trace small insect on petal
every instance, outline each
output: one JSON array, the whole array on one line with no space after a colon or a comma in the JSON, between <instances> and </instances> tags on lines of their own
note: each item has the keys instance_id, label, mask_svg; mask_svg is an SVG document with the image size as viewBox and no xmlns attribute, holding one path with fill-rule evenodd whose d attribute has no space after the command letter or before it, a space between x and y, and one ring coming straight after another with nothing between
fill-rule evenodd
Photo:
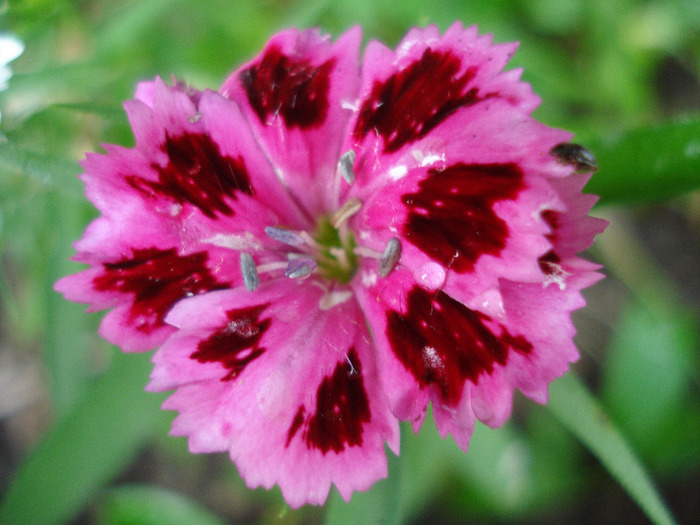
<instances>
[{"instance_id":1,"label":"small insect on petal","mask_svg":"<svg viewBox=\"0 0 700 525\"><path fill-rule=\"evenodd\" d=\"M299 278L304 277L313 272L317 265L315 261L312 259L304 257L300 257L291 260L288 265L285 274L286 277L295 278Z\"/></svg>"},{"instance_id":2,"label":"small insect on petal","mask_svg":"<svg viewBox=\"0 0 700 525\"><path fill-rule=\"evenodd\" d=\"M338 163L341 175L346 182L351 185L355 179L355 174L353 170L353 167L356 156L355 152L353 150L349 150L342 155Z\"/></svg>"},{"instance_id":3,"label":"small insect on petal","mask_svg":"<svg viewBox=\"0 0 700 525\"><path fill-rule=\"evenodd\" d=\"M592 152L579 144L571 143L560 143L550 150L550 155L557 157L560 162L575 166L576 170L582 172L594 172L598 170L597 162Z\"/></svg>"},{"instance_id":4,"label":"small insect on petal","mask_svg":"<svg viewBox=\"0 0 700 525\"><path fill-rule=\"evenodd\" d=\"M245 285L248 291L255 291L259 285L259 277L255 263L251 255L245 251L240 254L240 261L241 271Z\"/></svg>"},{"instance_id":5,"label":"small insect on petal","mask_svg":"<svg viewBox=\"0 0 700 525\"><path fill-rule=\"evenodd\" d=\"M378 269L378 273L381 278L385 278L391 273L398 263L401 256L401 245L399 240L394 237L389 240L381 258Z\"/></svg>"}]
</instances>

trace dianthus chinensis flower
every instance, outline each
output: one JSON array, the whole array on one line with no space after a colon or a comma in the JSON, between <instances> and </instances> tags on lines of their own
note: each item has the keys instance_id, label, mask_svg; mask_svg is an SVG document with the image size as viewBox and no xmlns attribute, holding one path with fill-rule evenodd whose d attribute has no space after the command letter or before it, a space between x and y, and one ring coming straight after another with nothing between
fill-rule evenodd
<instances>
[{"instance_id":1,"label":"dianthus chinensis flower","mask_svg":"<svg viewBox=\"0 0 700 525\"><path fill-rule=\"evenodd\" d=\"M558 152L571 136L538 123L529 116L540 101L514 70L501 72L517 45L498 45L457 23L442 36L436 27L411 30L394 51L370 41L360 66L360 29L351 29L334 43L316 31L289 30L274 36L260 55L230 76L217 93L156 81L139 84L135 99L124 104L137 140L134 149L105 145L106 154L89 154L83 164L87 196L102 212L78 243L76 259L91 267L56 284L69 299L91 304L92 309L111 309L100 326L102 335L128 352L157 348L149 391L176 390L163 406L179 412L171 433L188 437L192 452L228 451L250 487L279 485L290 506L324 502L332 482L345 499L387 474L384 443L399 453L399 419L420 427L431 401L437 428L466 449L476 418L494 427L509 418L514 388L540 403L546 402L548 384L577 358L570 312L585 304L579 292L599 279L595 265L576 256L605 225L587 214L596 197L580 194L589 175L576 173L590 164Z\"/></svg>"}]
</instances>

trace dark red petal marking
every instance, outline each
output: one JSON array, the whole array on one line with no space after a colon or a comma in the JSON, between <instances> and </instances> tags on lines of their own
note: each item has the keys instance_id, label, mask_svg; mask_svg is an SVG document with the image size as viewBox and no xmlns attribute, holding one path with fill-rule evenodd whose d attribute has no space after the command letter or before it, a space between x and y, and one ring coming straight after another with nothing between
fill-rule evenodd
<instances>
[{"instance_id":1,"label":"dark red petal marking","mask_svg":"<svg viewBox=\"0 0 700 525\"><path fill-rule=\"evenodd\" d=\"M288 447L292 439L296 434L301 427L305 420L305 410L304 405L300 406L290 427L288 430L286 445Z\"/></svg>"},{"instance_id":2,"label":"dark red petal marking","mask_svg":"<svg viewBox=\"0 0 700 525\"><path fill-rule=\"evenodd\" d=\"M286 443L288 447L292 439L304 424L305 429L302 435L308 449L319 449L324 455L331 450L338 454L348 446L361 446L363 442L362 437L364 424L371 420L369 403L362 376L359 358L354 347L349 350L347 363L339 363L332 375L324 378L317 391L316 406L315 413L307 417L304 406L300 406L288 431Z\"/></svg>"},{"instance_id":3,"label":"dark red petal marking","mask_svg":"<svg viewBox=\"0 0 700 525\"><path fill-rule=\"evenodd\" d=\"M418 192L403 195L402 200L409 210L403 229L404 238L434 260L459 273L471 272L478 258L485 254L498 255L505 245L508 234L508 226L494 211L493 206L497 201L515 198L524 186L522 171L514 164L497 164L475 165L456 164L442 170L436 169L428 170L429 176L420 182Z\"/></svg>"},{"instance_id":4,"label":"dark red petal marking","mask_svg":"<svg viewBox=\"0 0 700 525\"><path fill-rule=\"evenodd\" d=\"M138 331L150 332L164 325L164 318L172 306L182 298L226 287L225 283L218 282L211 274L209 269L206 265L207 253L201 252L183 256L178 256L175 248L164 250L151 248L134 250L132 257L126 257L116 262L103 264L105 272L93 280L96 291L129 293L134 294L134 301L129 311L129 320Z\"/></svg>"},{"instance_id":5,"label":"dark red petal marking","mask_svg":"<svg viewBox=\"0 0 700 525\"><path fill-rule=\"evenodd\" d=\"M559 274L561 271L561 267L560 265L561 261L560 257L553 251L551 250L538 258L538 264L542 272L546 275L551 276Z\"/></svg>"},{"instance_id":6,"label":"dark red petal marking","mask_svg":"<svg viewBox=\"0 0 700 525\"><path fill-rule=\"evenodd\" d=\"M330 59L319 66L314 66L308 59L286 56L278 47L270 46L260 62L242 71L238 76L246 92L250 104L263 124L267 124L267 117L280 115L288 128L298 127L303 129L319 126L326 120L329 104L328 95L330 87L330 75L335 65L335 59Z\"/></svg>"},{"instance_id":7,"label":"dark red petal marking","mask_svg":"<svg viewBox=\"0 0 700 525\"><path fill-rule=\"evenodd\" d=\"M545 275L552 276L561 273L561 259L552 249L538 258L538 264L541 270ZM556 244L557 236L557 230L559 226L559 212L552 210L545 210L541 212L541 217L550 228L550 233L545 235L545 236L553 245Z\"/></svg>"},{"instance_id":8,"label":"dark red petal marking","mask_svg":"<svg viewBox=\"0 0 700 525\"><path fill-rule=\"evenodd\" d=\"M197 350L189 356L201 363L218 362L230 371L220 380L225 381L233 379L239 375L247 365L265 352L265 348L259 346L261 338L271 323L270 319L259 320L260 315L270 305L269 303L246 308L229 310L227 313L228 323L213 334L207 339L200 342Z\"/></svg>"},{"instance_id":9,"label":"dark red petal marking","mask_svg":"<svg viewBox=\"0 0 700 525\"><path fill-rule=\"evenodd\" d=\"M532 349L532 345L523 336L513 336L499 323L482 313L470 309L443 292L430 292L415 286L407 295L407 312L403 314L393 311L387 312L387 335L395 355L414 376L422 389L432 384L436 386L444 403L454 407L460 402L465 380L477 384L480 374L490 374L496 365L505 365L511 350L527 355Z\"/></svg>"},{"instance_id":10,"label":"dark red petal marking","mask_svg":"<svg viewBox=\"0 0 700 525\"><path fill-rule=\"evenodd\" d=\"M215 218L217 213L229 216L234 213L227 198L235 199L238 191L252 196L254 192L244 161L241 157L233 158L222 155L216 143L207 134L186 133L176 137L167 136L161 148L169 159L165 168L155 163L151 167L158 172L158 181L151 181L135 175L129 175L124 178L131 187L151 198L155 198L159 195L172 199L181 204L187 202L197 207L209 218Z\"/></svg>"},{"instance_id":11,"label":"dark red petal marking","mask_svg":"<svg viewBox=\"0 0 700 525\"><path fill-rule=\"evenodd\" d=\"M489 94L480 96L476 87L468 87L478 70L472 66L458 76L462 66L461 59L450 51L435 51L428 48L419 59L382 82L376 81L369 96L362 104L353 134L358 143L368 133L377 133L383 137L384 151L389 153L397 150L406 144L424 136L460 107L468 106L493 96Z\"/></svg>"},{"instance_id":12,"label":"dark red petal marking","mask_svg":"<svg viewBox=\"0 0 700 525\"><path fill-rule=\"evenodd\" d=\"M553 235L559 227L559 212L552 210L543 210L540 214L545 223L549 226L551 231L549 235Z\"/></svg>"}]
</instances>

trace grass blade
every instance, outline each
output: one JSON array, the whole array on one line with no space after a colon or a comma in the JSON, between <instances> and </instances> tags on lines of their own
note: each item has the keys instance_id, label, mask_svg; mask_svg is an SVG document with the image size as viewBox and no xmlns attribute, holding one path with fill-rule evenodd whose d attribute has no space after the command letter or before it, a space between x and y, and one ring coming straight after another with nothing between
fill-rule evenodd
<instances>
[{"instance_id":1,"label":"grass blade","mask_svg":"<svg viewBox=\"0 0 700 525\"><path fill-rule=\"evenodd\" d=\"M143 392L150 367L147 355L124 355L117 353L109 370L88 389L73 411L59 421L30 453L20 467L0 508L0 523L53 525L66 522L77 515L103 485L125 468L167 414L158 410L164 396Z\"/></svg>"},{"instance_id":2,"label":"grass blade","mask_svg":"<svg viewBox=\"0 0 700 525\"><path fill-rule=\"evenodd\" d=\"M571 373L553 383L550 388L550 398L548 406L557 419L570 431L597 457L610 473L639 505L653 523L660 525L671 525L675 522L645 470L623 437L614 426L577 376Z\"/></svg>"}]
</instances>

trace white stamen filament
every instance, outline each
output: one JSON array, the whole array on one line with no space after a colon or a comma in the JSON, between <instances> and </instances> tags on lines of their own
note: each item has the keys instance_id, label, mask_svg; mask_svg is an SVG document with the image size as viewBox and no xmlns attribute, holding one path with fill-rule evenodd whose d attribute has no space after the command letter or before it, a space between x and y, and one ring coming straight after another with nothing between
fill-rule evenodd
<instances>
[{"instance_id":1,"label":"white stamen filament","mask_svg":"<svg viewBox=\"0 0 700 525\"><path fill-rule=\"evenodd\" d=\"M328 310L339 304L342 304L353 296L353 292L350 290L337 290L335 291L330 291L323 295L319 302L320 310Z\"/></svg>"},{"instance_id":2,"label":"white stamen filament","mask_svg":"<svg viewBox=\"0 0 700 525\"><path fill-rule=\"evenodd\" d=\"M298 233L300 236L309 247L316 251L321 251L323 247L306 231L302 231Z\"/></svg>"},{"instance_id":3,"label":"white stamen filament","mask_svg":"<svg viewBox=\"0 0 700 525\"><path fill-rule=\"evenodd\" d=\"M381 259L383 255L379 252L367 247L363 246L357 246L353 249L353 253L358 256L363 257L375 259Z\"/></svg>"},{"instance_id":4,"label":"white stamen filament","mask_svg":"<svg viewBox=\"0 0 700 525\"><path fill-rule=\"evenodd\" d=\"M331 225L336 229L359 211L362 207L362 203L359 199L352 197L354 198L349 199L335 212L330 221Z\"/></svg>"},{"instance_id":5,"label":"white stamen filament","mask_svg":"<svg viewBox=\"0 0 700 525\"><path fill-rule=\"evenodd\" d=\"M282 270L286 270L287 266L288 266L288 262L273 262L262 265L256 267L258 274L269 273L275 271Z\"/></svg>"},{"instance_id":6,"label":"white stamen filament","mask_svg":"<svg viewBox=\"0 0 700 525\"><path fill-rule=\"evenodd\" d=\"M350 264L348 259L346 251L340 248L333 247L329 248L329 253L338 261L339 265L343 268L348 268Z\"/></svg>"}]
</instances>

